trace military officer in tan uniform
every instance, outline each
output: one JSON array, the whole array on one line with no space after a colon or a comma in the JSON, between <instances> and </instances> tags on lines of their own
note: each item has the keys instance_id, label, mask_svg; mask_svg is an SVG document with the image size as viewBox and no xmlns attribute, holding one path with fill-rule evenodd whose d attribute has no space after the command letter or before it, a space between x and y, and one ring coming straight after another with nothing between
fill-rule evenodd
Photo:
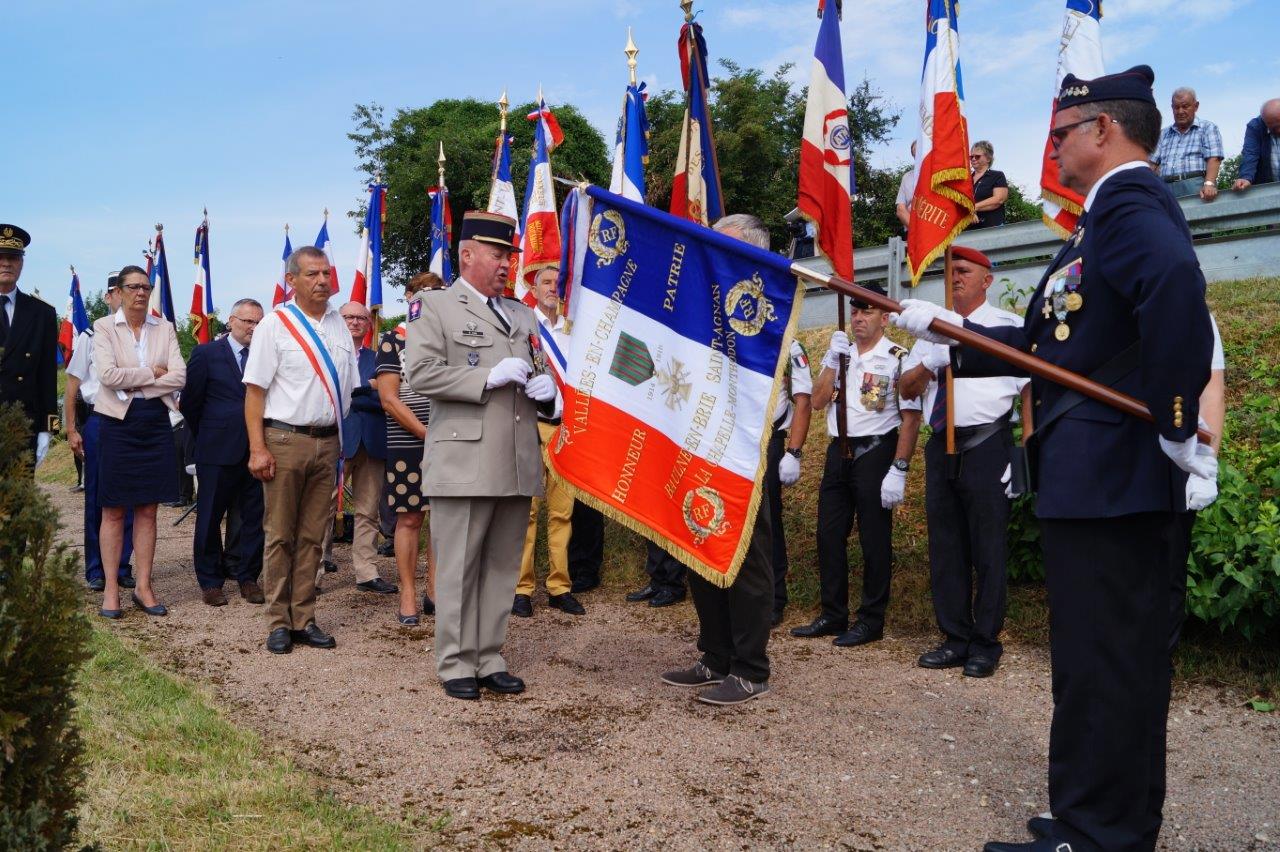
<instances>
[{"instance_id":1,"label":"military officer in tan uniform","mask_svg":"<svg viewBox=\"0 0 1280 852\"><path fill-rule=\"evenodd\" d=\"M510 674L501 653L518 576L531 499L543 494L543 469L537 423L539 406L549 415L555 398L555 383L536 362L531 336L537 335L537 321L530 307L504 296L516 222L499 214L471 212L464 217L459 248L460 276L447 290L426 292L407 317L406 364L409 386L432 400L432 415L423 462L423 489L431 504L431 536L436 548L436 654L438 674L448 695L463 699L478 699L480 688L508 694L524 691L524 681Z\"/></svg>"}]
</instances>

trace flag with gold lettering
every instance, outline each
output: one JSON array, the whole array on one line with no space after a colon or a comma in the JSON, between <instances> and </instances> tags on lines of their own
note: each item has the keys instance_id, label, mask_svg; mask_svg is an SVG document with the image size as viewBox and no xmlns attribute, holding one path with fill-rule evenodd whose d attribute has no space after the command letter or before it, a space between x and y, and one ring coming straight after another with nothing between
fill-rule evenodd
<instances>
[{"instance_id":1,"label":"flag with gold lettering","mask_svg":"<svg viewBox=\"0 0 1280 852\"><path fill-rule=\"evenodd\" d=\"M562 270L573 270L572 328L566 350L545 346L563 393L563 423L547 449L548 465L581 499L657 543L713 583L725 588L733 582L747 550L760 501L771 415L782 386L787 351L799 314L802 290L784 258L689 221L592 186L575 191L576 221L567 232L586 236L567 240Z\"/></svg>"}]
</instances>

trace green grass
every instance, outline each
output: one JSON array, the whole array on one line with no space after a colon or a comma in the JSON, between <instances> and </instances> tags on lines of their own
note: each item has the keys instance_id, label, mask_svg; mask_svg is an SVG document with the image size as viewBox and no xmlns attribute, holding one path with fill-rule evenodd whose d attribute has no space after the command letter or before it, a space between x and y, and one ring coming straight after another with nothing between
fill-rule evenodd
<instances>
[{"instance_id":1,"label":"green grass","mask_svg":"<svg viewBox=\"0 0 1280 852\"><path fill-rule=\"evenodd\" d=\"M277 850L281 849L398 850L427 846L433 827L408 819L388 819L366 808L344 804L286 758L270 752L257 735L231 724L200 690L164 672L111 633L95 629L91 645L93 656L83 669L77 693L79 720L89 764L80 827L82 840L110 849L187 850Z\"/></svg>"}]
</instances>

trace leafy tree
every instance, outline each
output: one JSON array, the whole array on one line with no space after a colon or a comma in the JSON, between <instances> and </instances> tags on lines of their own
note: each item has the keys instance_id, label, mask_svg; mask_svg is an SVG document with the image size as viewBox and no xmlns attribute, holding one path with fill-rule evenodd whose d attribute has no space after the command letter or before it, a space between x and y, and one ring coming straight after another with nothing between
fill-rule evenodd
<instances>
[{"instance_id":1,"label":"leafy tree","mask_svg":"<svg viewBox=\"0 0 1280 852\"><path fill-rule=\"evenodd\" d=\"M1220 191L1230 189L1233 183L1238 179L1241 159L1240 154L1224 159L1217 177L1217 187Z\"/></svg>"},{"instance_id":2,"label":"leafy tree","mask_svg":"<svg viewBox=\"0 0 1280 852\"><path fill-rule=\"evenodd\" d=\"M1028 199L1024 190L1016 183L1008 182L1009 195L1005 205L1006 224L1027 221L1041 221L1043 210L1038 204Z\"/></svg>"},{"instance_id":3,"label":"leafy tree","mask_svg":"<svg viewBox=\"0 0 1280 852\"><path fill-rule=\"evenodd\" d=\"M91 324L98 319L107 315L108 311L108 307L104 295L104 291L96 291L85 296L85 306L88 317Z\"/></svg>"},{"instance_id":4,"label":"leafy tree","mask_svg":"<svg viewBox=\"0 0 1280 852\"><path fill-rule=\"evenodd\" d=\"M438 183L437 158L443 141L446 159L446 177L456 237L464 212L487 206L495 142L501 122L496 105L473 99L442 99L425 107L400 110L388 121L380 104L357 104L353 113L354 131L347 135L354 143L360 170L371 178L379 175L388 188L386 219L383 241L384 272L395 285L428 267L430 246L430 201L426 190ZM607 184L610 173L605 141L574 106L566 104L553 107L566 140L551 156L553 174ZM511 106L507 131L512 138L512 178L523 212L523 197L533 143L533 124L524 117L536 107L534 103ZM363 208L349 214L358 221L363 221Z\"/></svg>"}]
</instances>

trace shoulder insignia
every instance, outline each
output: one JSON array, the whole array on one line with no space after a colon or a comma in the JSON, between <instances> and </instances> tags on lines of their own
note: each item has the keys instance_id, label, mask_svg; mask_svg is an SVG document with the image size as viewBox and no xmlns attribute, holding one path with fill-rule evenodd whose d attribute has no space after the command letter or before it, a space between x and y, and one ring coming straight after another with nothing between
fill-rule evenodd
<instances>
[{"instance_id":1,"label":"shoulder insignia","mask_svg":"<svg viewBox=\"0 0 1280 852\"><path fill-rule=\"evenodd\" d=\"M891 344L890 349L890 354L896 358L901 359L908 354L908 350L896 344Z\"/></svg>"},{"instance_id":2,"label":"shoulder insignia","mask_svg":"<svg viewBox=\"0 0 1280 852\"><path fill-rule=\"evenodd\" d=\"M415 299L409 302L407 310L407 321L409 322L416 321L421 316L422 308L422 303L420 299Z\"/></svg>"}]
</instances>

